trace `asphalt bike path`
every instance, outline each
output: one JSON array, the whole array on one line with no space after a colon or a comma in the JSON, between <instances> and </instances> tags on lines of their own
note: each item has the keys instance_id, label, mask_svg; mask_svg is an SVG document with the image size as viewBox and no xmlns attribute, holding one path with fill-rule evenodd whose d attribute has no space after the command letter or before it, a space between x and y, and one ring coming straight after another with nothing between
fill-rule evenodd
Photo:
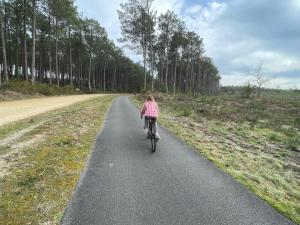
<instances>
[{"instance_id":1,"label":"asphalt bike path","mask_svg":"<svg viewBox=\"0 0 300 225\"><path fill-rule=\"evenodd\" d=\"M142 128L143 124L137 108L133 105L127 97L118 97L112 105L107 115L102 132L97 137L94 148L88 161L87 166L80 179L73 197L65 211L61 224L96 225L194 225L198 224L205 225L290 225L294 224L281 215L274 209L223 172L198 153L187 146L164 128L158 127L161 139L158 143L156 152L152 154L150 142L146 138Z\"/></svg>"}]
</instances>

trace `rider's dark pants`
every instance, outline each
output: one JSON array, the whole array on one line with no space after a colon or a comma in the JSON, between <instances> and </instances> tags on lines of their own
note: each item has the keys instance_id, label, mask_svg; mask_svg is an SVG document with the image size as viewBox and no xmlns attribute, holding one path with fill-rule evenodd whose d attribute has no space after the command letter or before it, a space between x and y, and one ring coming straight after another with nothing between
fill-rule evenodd
<instances>
[{"instance_id":1,"label":"rider's dark pants","mask_svg":"<svg viewBox=\"0 0 300 225\"><path fill-rule=\"evenodd\" d=\"M153 128L153 133L157 133L157 128L156 117L151 117L145 116L145 122L144 129L149 128L149 122L151 119L155 121L153 125L154 125Z\"/></svg>"}]
</instances>

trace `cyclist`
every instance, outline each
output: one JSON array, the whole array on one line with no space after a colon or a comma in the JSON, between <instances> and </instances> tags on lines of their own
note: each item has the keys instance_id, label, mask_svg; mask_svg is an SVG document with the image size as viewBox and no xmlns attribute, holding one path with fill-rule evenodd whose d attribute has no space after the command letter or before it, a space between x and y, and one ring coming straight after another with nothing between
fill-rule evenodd
<instances>
[{"instance_id":1,"label":"cyclist","mask_svg":"<svg viewBox=\"0 0 300 225\"><path fill-rule=\"evenodd\" d=\"M146 100L141 110L141 117L142 119L144 114L145 118L145 121L144 130L147 136L148 136L148 132L149 122L150 119L154 119L155 123L154 124L154 130L157 141L160 137L158 133L157 125L156 120L159 114L159 109L158 105L155 101L154 97L151 95L149 95Z\"/></svg>"}]
</instances>

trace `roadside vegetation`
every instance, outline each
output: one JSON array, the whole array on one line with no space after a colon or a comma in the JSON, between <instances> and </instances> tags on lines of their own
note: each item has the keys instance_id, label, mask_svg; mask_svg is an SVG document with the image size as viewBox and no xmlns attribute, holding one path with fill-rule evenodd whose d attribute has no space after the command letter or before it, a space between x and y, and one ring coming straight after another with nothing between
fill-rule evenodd
<instances>
[{"instance_id":1,"label":"roadside vegetation","mask_svg":"<svg viewBox=\"0 0 300 225\"><path fill-rule=\"evenodd\" d=\"M100 128L105 118L105 114L115 96L103 96L105 97L96 98L54 111L42 114L38 116L13 123L0 127L1 141L9 139L11 140L5 143L0 143L0 224L6 225L29 224L58 224L63 214L65 208L72 195L81 173L85 165L97 132ZM18 135L23 129L28 129L22 136ZM18 136L16 141L14 137Z\"/></svg>"},{"instance_id":2,"label":"roadside vegetation","mask_svg":"<svg viewBox=\"0 0 300 225\"><path fill-rule=\"evenodd\" d=\"M6 101L24 99L36 97L48 96L63 95L70 95L81 94L85 93L84 91L77 89L76 91L76 88L70 85L64 86L51 85L44 83L37 83L33 85L29 82L21 80L12 80L0 86L0 101Z\"/></svg>"},{"instance_id":3,"label":"roadside vegetation","mask_svg":"<svg viewBox=\"0 0 300 225\"><path fill-rule=\"evenodd\" d=\"M223 93L218 96L199 96L195 97L183 95L167 96L160 93L153 93L160 106L161 112L159 122L219 167L266 201L284 215L300 225L300 122L300 93L295 91L262 92L260 98L255 97L244 97L245 87L233 94ZM139 95L132 99L139 104L145 99L145 95Z\"/></svg>"}]
</instances>

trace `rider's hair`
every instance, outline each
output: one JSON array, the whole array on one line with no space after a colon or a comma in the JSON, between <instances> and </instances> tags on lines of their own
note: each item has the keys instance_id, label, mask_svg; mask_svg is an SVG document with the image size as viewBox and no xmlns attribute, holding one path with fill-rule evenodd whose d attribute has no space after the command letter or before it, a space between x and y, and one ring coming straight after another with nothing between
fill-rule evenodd
<instances>
[{"instance_id":1,"label":"rider's hair","mask_svg":"<svg viewBox=\"0 0 300 225\"><path fill-rule=\"evenodd\" d=\"M147 98L148 101L154 101L154 97L152 95L148 95Z\"/></svg>"}]
</instances>

